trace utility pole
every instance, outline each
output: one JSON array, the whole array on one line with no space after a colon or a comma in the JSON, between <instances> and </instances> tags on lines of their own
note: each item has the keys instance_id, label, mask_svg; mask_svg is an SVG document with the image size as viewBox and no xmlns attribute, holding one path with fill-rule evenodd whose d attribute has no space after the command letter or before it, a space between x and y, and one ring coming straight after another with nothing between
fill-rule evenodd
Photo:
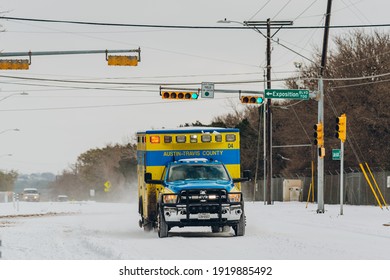
<instances>
[{"instance_id":1,"label":"utility pole","mask_svg":"<svg viewBox=\"0 0 390 280\"><path fill-rule=\"evenodd\" d=\"M267 177L266 175L267 196L266 200L268 205L271 205L272 201L272 142L272 119L271 100L273 99L268 99L266 103L266 131L269 133L266 133L266 142L265 140L266 146L266 171ZM271 89L271 39L270 26L271 22L269 17L267 20L267 49L266 47L267 56L266 54L267 60L267 89Z\"/></svg>"},{"instance_id":2,"label":"utility pole","mask_svg":"<svg viewBox=\"0 0 390 280\"><path fill-rule=\"evenodd\" d=\"M266 50L266 54L267 62L266 69L267 73L266 75L267 79L266 86L267 84L267 89L271 89L271 41L273 36L285 25L291 25L294 23L291 21L273 21L269 18L265 21L245 21L244 25L253 27L256 31L263 35L267 39ZM266 197L264 198L267 202L268 206L272 204L272 120L271 99L267 99L265 105L265 109L266 115L265 120L266 124L265 129L266 132L264 142L266 156L265 154L264 168L266 176ZM264 26L266 24L267 30L266 36L256 27L260 26ZM271 36L271 26L279 26L276 32Z\"/></svg>"},{"instance_id":3,"label":"utility pole","mask_svg":"<svg viewBox=\"0 0 390 280\"><path fill-rule=\"evenodd\" d=\"M322 123L324 127L324 94L323 77L326 65L327 56L327 52L329 32L330 19L332 3L332 0L328 0L327 7L325 25L323 43L322 57L321 61L319 82L318 86L320 95L318 103L318 123ZM324 204L324 156L319 154L321 153L317 150L317 189L318 187L317 196L317 202L318 204L317 213L325 213ZM318 148L321 149L322 147Z\"/></svg>"}]
</instances>

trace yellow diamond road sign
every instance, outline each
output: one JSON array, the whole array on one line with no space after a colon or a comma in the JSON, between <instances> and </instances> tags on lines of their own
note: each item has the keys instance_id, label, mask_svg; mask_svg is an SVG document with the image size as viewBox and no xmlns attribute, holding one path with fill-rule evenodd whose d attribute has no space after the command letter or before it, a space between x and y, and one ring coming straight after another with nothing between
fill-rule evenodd
<instances>
[{"instance_id":1,"label":"yellow diamond road sign","mask_svg":"<svg viewBox=\"0 0 390 280\"><path fill-rule=\"evenodd\" d=\"M104 184L104 188L105 186L104 191L104 192L108 192L110 190L111 186L111 185L110 181L106 181Z\"/></svg>"}]
</instances>

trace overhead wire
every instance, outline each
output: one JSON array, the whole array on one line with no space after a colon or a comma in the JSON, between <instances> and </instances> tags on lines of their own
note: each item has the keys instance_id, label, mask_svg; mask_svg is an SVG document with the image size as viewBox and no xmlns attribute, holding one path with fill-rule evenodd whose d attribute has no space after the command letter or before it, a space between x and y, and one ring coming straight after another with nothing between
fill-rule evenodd
<instances>
[{"instance_id":1,"label":"overhead wire","mask_svg":"<svg viewBox=\"0 0 390 280\"><path fill-rule=\"evenodd\" d=\"M30 21L34 22L55 23L75 24L80 25L105 26L128 27L150 28L152 27L156 28L175 29L238 29L236 30L245 29L250 29L250 27L244 26L210 26L188 25L168 25L146 24L134 24L112 23L98 22L78 21L62 20L44 19L13 17L0 16L0 19L16 21ZM368 24L346 25L332 25L328 27L331 29L361 28L384 27L390 27L390 23L385 23L381 24ZM322 29L326 28L323 26L285 26L284 29ZM279 27L271 27L271 29L279 29ZM266 27L260 27L260 29L266 29Z\"/></svg>"},{"instance_id":2,"label":"overhead wire","mask_svg":"<svg viewBox=\"0 0 390 280\"><path fill-rule=\"evenodd\" d=\"M262 5L260 9L259 9L248 19L246 20L249 21L256 17L258 13L259 14L268 4L269 2L270 4L271 0L268 0L267 2Z\"/></svg>"},{"instance_id":3,"label":"overhead wire","mask_svg":"<svg viewBox=\"0 0 390 280\"><path fill-rule=\"evenodd\" d=\"M288 0L286 4L285 2L285 4L282 8L281 6L280 10L271 18L274 19L288 6L288 5L292 0Z\"/></svg>"}]
</instances>

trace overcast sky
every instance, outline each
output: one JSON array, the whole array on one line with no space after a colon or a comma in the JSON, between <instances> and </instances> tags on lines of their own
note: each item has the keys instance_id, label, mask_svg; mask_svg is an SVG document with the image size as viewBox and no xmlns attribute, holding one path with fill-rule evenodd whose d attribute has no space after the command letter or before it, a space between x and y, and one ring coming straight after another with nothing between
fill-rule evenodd
<instances>
[{"instance_id":1,"label":"overcast sky","mask_svg":"<svg viewBox=\"0 0 390 280\"><path fill-rule=\"evenodd\" d=\"M253 30L208 29L146 28L103 26L7 20L0 19L4 32L0 33L0 51L4 53L37 51L96 50L116 50L141 48L141 61L137 67L119 67L107 66L104 54L55 56L33 56L29 70L0 70L0 170L16 170L21 173L42 172L50 171L58 174L76 161L78 155L92 148L100 148L111 143L123 144L132 140L136 131L164 127L174 128L181 124L199 121L209 123L213 117L226 114L244 108L238 101L238 90L264 90L263 76L266 59L265 53L266 41L262 35ZM238 27L240 23L218 24L218 20L225 19L240 22L248 20L292 20L295 26L323 26L327 0L238 1L226 0L204 0L190 1L176 0L150 1L113 0L109 1L81 0L56 1L50 0L2 0L0 4L1 15L8 17L133 24L139 24ZM275 35L274 39L294 50L295 53L276 43L272 43L272 88L283 88L283 83L275 80L298 75L293 62L309 63L314 49L322 47L323 29L290 29L284 28ZM387 0L333 0L331 25L385 24L389 21ZM159 83L195 83L191 87L198 88L202 82L235 82L231 84L217 84L215 89L235 89L237 93L216 93L214 99L180 102L162 100L159 94ZM330 37L348 32L352 29L331 29ZM132 85L128 83L146 83L146 85ZM94 83L82 83L73 81L86 81ZM388 32L388 27L379 30ZM29 95L18 95L24 92Z\"/></svg>"}]
</instances>

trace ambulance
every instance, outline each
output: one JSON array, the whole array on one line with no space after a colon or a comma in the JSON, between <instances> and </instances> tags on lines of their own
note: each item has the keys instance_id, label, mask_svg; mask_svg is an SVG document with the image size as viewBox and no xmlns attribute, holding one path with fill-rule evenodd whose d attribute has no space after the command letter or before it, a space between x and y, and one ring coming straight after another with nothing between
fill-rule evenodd
<instances>
[{"instance_id":1,"label":"ambulance","mask_svg":"<svg viewBox=\"0 0 390 280\"><path fill-rule=\"evenodd\" d=\"M186 128L172 129L150 130L137 133L137 162L138 184L138 211L140 215L139 226L146 231L156 230L160 238L167 237L170 230L174 227L210 227L213 233L232 228L236 236L243 236L245 232L245 224L244 201L241 191L241 182L250 180L250 171L244 171L241 178L240 163L240 138L238 129L228 128L198 127L184 127Z\"/></svg>"}]
</instances>

